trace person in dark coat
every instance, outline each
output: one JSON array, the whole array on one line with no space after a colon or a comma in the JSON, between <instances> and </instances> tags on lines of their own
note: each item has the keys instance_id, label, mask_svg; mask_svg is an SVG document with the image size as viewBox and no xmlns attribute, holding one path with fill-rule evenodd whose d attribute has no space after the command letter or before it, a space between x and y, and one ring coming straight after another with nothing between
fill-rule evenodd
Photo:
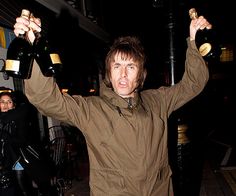
<instances>
[{"instance_id":1,"label":"person in dark coat","mask_svg":"<svg viewBox=\"0 0 236 196\"><path fill-rule=\"evenodd\" d=\"M40 144L40 138L34 121L35 109L26 99L22 102L18 104L14 93L12 92L2 92L0 95L0 107L1 111L0 116L0 144L1 149L0 160L2 169L9 177L9 185L5 184L5 192L11 188L14 193L18 186L24 196L34 196L38 191L42 193L42 195L49 195L50 187L51 187L50 180L53 174L51 173L53 164L50 168L50 160ZM15 196L19 193L15 193L13 195ZM32 187L34 183L36 186ZM17 183L14 183L16 179ZM2 192L4 185L3 183Z\"/></svg>"}]
</instances>

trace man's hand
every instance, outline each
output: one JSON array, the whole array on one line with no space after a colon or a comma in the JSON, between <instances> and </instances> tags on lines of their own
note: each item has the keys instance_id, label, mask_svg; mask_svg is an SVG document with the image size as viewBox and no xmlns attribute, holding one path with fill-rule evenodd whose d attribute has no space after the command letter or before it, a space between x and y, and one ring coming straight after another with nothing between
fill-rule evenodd
<instances>
[{"instance_id":1,"label":"man's hand","mask_svg":"<svg viewBox=\"0 0 236 196\"><path fill-rule=\"evenodd\" d=\"M19 34L25 34L23 33L27 32L27 37L31 43L33 43L35 38L34 32L36 31L39 32L41 31L41 20L38 18L34 18L34 17L29 20L23 17L17 17L16 19L16 23L14 25L14 34L17 36L19 36Z\"/></svg>"},{"instance_id":2,"label":"man's hand","mask_svg":"<svg viewBox=\"0 0 236 196\"><path fill-rule=\"evenodd\" d=\"M195 40L195 38L196 34L199 29L203 30L204 28L211 29L212 27L212 25L202 16L200 16L196 19L192 19L190 25L190 40Z\"/></svg>"}]
</instances>

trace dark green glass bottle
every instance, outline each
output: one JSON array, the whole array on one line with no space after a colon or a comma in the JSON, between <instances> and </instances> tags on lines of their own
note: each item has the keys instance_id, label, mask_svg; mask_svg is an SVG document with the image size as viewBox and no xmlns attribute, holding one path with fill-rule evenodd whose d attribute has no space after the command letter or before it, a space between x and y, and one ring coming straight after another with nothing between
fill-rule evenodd
<instances>
[{"instance_id":1,"label":"dark green glass bottle","mask_svg":"<svg viewBox=\"0 0 236 196\"><path fill-rule=\"evenodd\" d=\"M44 76L49 77L55 76L59 74L61 72L62 68L62 63L59 54L55 48L51 46L49 42L46 38L47 37L42 36L40 32L34 32L36 37L34 43L33 42L35 60L36 60L39 65L40 69ZM33 17L32 14L31 17Z\"/></svg>"},{"instance_id":2,"label":"dark green glass bottle","mask_svg":"<svg viewBox=\"0 0 236 196\"><path fill-rule=\"evenodd\" d=\"M203 58L208 61L208 60L215 59L219 57L221 53L221 50L217 40L216 32L211 28L204 28L203 30L199 29L196 35L195 42L198 49ZM191 19L195 19L199 17L195 8L191 8L189 11L189 14Z\"/></svg>"},{"instance_id":3,"label":"dark green glass bottle","mask_svg":"<svg viewBox=\"0 0 236 196\"><path fill-rule=\"evenodd\" d=\"M26 79L30 78L34 57L32 44L26 39L26 32L25 34L21 34L17 37L13 39L9 46L7 51L6 62L4 69L4 71L7 75L12 77L15 78ZM27 9L23 9L21 15L21 16L26 18L29 19L30 13Z\"/></svg>"}]
</instances>

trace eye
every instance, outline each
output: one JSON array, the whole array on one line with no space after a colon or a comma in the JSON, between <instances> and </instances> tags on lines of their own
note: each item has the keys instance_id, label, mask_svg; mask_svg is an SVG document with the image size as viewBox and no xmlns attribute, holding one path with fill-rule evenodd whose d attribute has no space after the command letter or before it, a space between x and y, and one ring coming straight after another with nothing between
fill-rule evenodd
<instances>
[{"instance_id":1,"label":"eye","mask_svg":"<svg viewBox=\"0 0 236 196\"><path fill-rule=\"evenodd\" d=\"M113 64L113 68L116 69L120 67L120 64Z\"/></svg>"},{"instance_id":2,"label":"eye","mask_svg":"<svg viewBox=\"0 0 236 196\"><path fill-rule=\"evenodd\" d=\"M0 101L1 104L12 104L14 102L10 101Z\"/></svg>"},{"instance_id":3,"label":"eye","mask_svg":"<svg viewBox=\"0 0 236 196\"><path fill-rule=\"evenodd\" d=\"M136 66L132 64L127 66L129 67L128 68L132 70L136 68Z\"/></svg>"}]
</instances>

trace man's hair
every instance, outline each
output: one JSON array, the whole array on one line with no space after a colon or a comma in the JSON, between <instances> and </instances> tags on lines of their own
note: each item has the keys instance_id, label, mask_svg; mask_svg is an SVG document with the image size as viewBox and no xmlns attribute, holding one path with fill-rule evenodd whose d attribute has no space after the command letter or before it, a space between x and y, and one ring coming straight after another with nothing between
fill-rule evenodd
<instances>
[{"instance_id":1,"label":"man's hair","mask_svg":"<svg viewBox=\"0 0 236 196\"><path fill-rule=\"evenodd\" d=\"M111 80L110 82L111 70L111 64L114 60L115 55L117 54L121 54L121 56L124 60L129 59L133 59L137 64L138 68L137 85L138 83L137 89L141 89L143 86L146 76L146 70L144 66L146 58L143 47L140 40L137 37L133 36L127 36L123 37L120 37L115 40L108 53L105 60L105 79L104 81L107 87L112 87Z\"/></svg>"}]
</instances>

